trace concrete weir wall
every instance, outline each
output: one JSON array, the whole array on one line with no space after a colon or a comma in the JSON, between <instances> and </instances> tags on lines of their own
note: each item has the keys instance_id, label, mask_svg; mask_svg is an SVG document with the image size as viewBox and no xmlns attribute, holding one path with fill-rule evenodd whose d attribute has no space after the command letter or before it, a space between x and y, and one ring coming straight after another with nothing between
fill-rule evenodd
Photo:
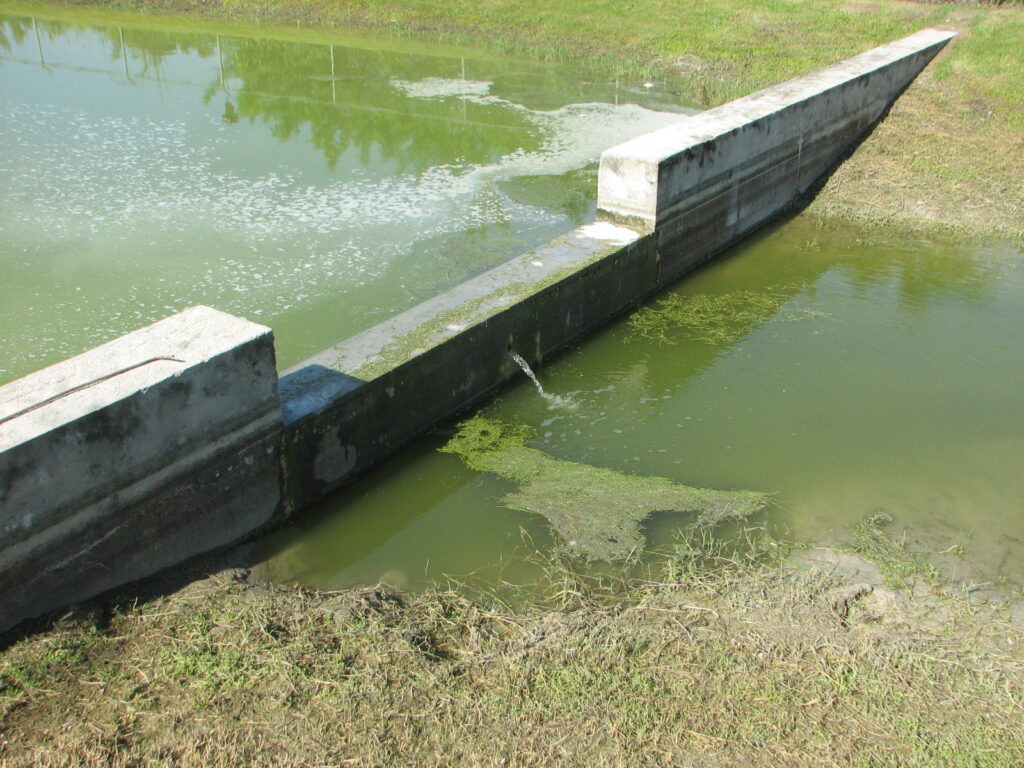
<instances>
[{"instance_id":1,"label":"concrete weir wall","mask_svg":"<svg viewBox=\"0 0 1024 768\"><path fill-rule=\"evenodd\" d=\"M521 374L511 352L536 364L795 205L863 138L953 34L929 29L810 75L770 88L608 150L600 159L598 219L316 355L277 378L271 330L208 308L196 307L0 388L0 632L34 615L89 597L233 541L295 514L349 482L427 431Z\"/></svg>"},{"instance_id":2,"label":"concrete weir wall","mask_svg":"<svg viewBox=\"0 0 1024 768\"><path fill-rule=\"evenodd\" d=\"M285 430L286 504L295 510L328 494L447 417L477 400L520 371L508 353L515 351L533 365L628 308L792 206L861 140L953 34L929 29L829 68L760 92L605 151L600 161L597 223L585 226L532 253L521 256L320 354L287 372L281 379Z\"/></svg>"},{"instance_id":3,"label":"concrete weir wall","mask_svg":"<svg viewBox=\"0 0 1024 768\"><path fill-rule=\"evenodd\" d=\"M602 153L598 199L599 216L656 232L663 280L672 280L773 217L804 195L864 137L930 60L953 37L952 33L929 29L872 50L832 66L701 113L698 117L632 140Z\"/></svg>"},{"instance_id":4,"label":"concrete weir wall","mask_svg":"<svg viewBox=\"0 0 1024 768\"><path fill-rule=\"evenodd\" d=\"M77 601L234 541L271 520L281 507L279 456L281 421L272 333L269 329L206 307L195 307L0 388L0 630L24 618Z\"/></svg>"}]
</instances>

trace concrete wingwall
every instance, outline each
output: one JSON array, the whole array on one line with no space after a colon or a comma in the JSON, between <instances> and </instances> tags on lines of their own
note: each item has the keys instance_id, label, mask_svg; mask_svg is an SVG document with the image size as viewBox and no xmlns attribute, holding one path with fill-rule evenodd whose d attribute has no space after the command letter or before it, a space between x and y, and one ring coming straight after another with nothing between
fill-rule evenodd
<instances>
[{"instance_id":1,"label":"concrete wingwall","mask_svg":"<svg viewBox=\"0 0 1024 768\"><path fill-rule=\"evenodd\" d=\"M279 456L281 421L272 333L269 329L205 307L195 307L0 388L0 631L25 618L75 602L173 565L191 556L234 541L270 521L281 508Z\"/></svg>"},{"instance_id":2,"label":"concrete wingwall","mask_svg":"<svg viewBox=\"0 0 1024 768\"><path fill-rule=\"evenodd\" d=\"M740 99L604 152L599 175L598 220L499 266L314 356L277 378L271 330L208 308L196 307L0 388L0 632L35 615L90 597L240 539L294 515L370 469L412 441L521 373L510 352L537 364L796 204L863 138L953 34L929 29L828 68Z\"/></svg>"},{"instance_id":3,"label":"concrete wingwall","mask_svg":"<svg viewBox=\"0 0 1024 768\"><path fill-rule=\"evenodd\" d=\"M598 199L599 216L655 231L662 256L661 276L670 281L773 217L801 198L858 144L934 56L952 39L953 33L928 29L831 66L707 111L694 118L632 140L607 151L601 157Z\"/></svg>"}]
</instances>

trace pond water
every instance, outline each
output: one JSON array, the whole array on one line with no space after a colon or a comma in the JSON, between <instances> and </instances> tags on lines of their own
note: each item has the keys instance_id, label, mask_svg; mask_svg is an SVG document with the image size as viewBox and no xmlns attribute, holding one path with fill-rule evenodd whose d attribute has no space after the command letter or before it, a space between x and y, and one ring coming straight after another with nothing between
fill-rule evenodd
<instances>
[{"instance_id":1,"label":"pond water","mask_svg":"<svg viewBox=\"0 0 1024 768\"><path fill-rule=\"evenodd\" d=\"M593 217L597 155L608 146L680 118L680 96L604 80L596 73L400 43L249 33L113 25L0 14L0 276L1 383L195 303L204 303L273 326L283 367ZM581 469L579 476L660 477L681 485L771 493L771 504L756 520L789 539L835 544L865 515L884 509L912 547L932 554L966 552L973 578L1024 584L1024 253L1007 244L973 245L849 226L822 228L800 215L752 238L656 299L639 314L612 324L535 372L551 397L542 397L527 376L482 408L482 415L528 431L529 461ZM529 512L513 473L481 471L443 448L456 427L439 430L252 550L259 574L325 588L383 581L412 589L446 577L528 582L540 573L534 554L569 545L542 515ZM660 511L641 524L644 547L670 545L693 516Z\"/></svg>"},{"instance_id":2,"label":"pond water","mask_svg":"<svg viewBox=\"0 0 1024 768\"><path fill-rule=\"evenodd\" d=\"M757 520L790 540L831 544L850 540L850 526L880 510L895 519L888 532L969 581L1024 581L1024 253L1008 245L972 245L851 227L821 228L799 216L756 236L692 275L651 303L653 309L691 300L746 310L738 322L667 325L646 336L626 317L536 371L544 388L558 399L543 398L526 377L481 409L484 416L531 428L528 446L559 459L713 489L746 489L772 493L772 504ZM540 574L532 552L564 543L542 516L506 506L515 484L497 474L469 469L459 456L438 451L455 430L449 427L426 440L257 548L261 572L276 579L333 587L379 580L413 588L444 577L527 582ZM647 548L669 546L693 515L656 514L644 524ZM970 565L955 557L962 550Z\"/></svg>"},{"instance_id":3,"label":"pond water","mask_svg":"<svg viewBox=\"0 0 1024 768\"><path fill-rule=\"evenodd\" d=\"M498 59L473 50L456 52L400 41L350 40L278 30L216 34L216 28L185 31L154 20L123 26L79 22L75 15L46 19L0 13L0 337L0 384L195 304L206 304L274 327L282 368L593 217L597 157L605 147L680 119L679 97L576 68Z\"/></svg>"}]
</instances>

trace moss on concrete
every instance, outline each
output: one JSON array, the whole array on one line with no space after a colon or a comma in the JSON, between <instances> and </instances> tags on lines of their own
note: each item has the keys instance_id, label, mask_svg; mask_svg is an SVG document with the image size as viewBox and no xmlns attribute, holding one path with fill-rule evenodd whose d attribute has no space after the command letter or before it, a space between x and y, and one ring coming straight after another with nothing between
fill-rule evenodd
<instances>
[{"instance_id":1,"label":"moss on concrete","mask_svg":"<svg viewBox=\"0 0 1024 768\"><path fill-rule=\"evenodd\" d=\"M473 469L496 474L516 484L516 489L502 500L506 506L543 515L564 539L569 550L591 560L616 561L644 548L643 521L656 511L690 512L695 515L693 528L708 528L725 520L744 518L764 508L768 502L765 494L743 491L720 491L689 487L664 478L638 476L585 464L557 459L524 444L531 434L527 428L477 416L463 423L458 432L441 450L459 455Z\"/></svg>"},{"instance_id":2,"label":"moss on concrete","mask_svg":"<svg viewBox=\"0 0 1024 768\"><path fill-rule=\"evenodd\" d=\"M490 315L486 313L481 314L480 309L489 296L468 301L459 306L437 314L428 321L412 329L381 349L377 354L352 371L346 371L343 361L339 360L335 366L357 378L368 381L383 375L439 343L444 338L446 330L449 335L454 335L455 331L450 330L450 326L467 327Z\"/></svg>"},{"instance_id":3,"label":"moss on concrete","mask_svg":"<svg viewBox=\"0 0 1024 768\"><path fill-rule=\"evenodd\" d=\"M335 366L358 379L371 380L390 371L464 329L477 324L497 314L506 308L560 282L588 266L631 246L631 244L596 249L571 265L550 272L532 282L512 281L500 286L483 296L472 299L435 315L429 320L398 336L377 354L354 370L346 370L341 359ZM574 247L564 238L558 238L547 247ZM544 258L543 249L524 255L523 259Z\"/></svg>"}]
</instances>

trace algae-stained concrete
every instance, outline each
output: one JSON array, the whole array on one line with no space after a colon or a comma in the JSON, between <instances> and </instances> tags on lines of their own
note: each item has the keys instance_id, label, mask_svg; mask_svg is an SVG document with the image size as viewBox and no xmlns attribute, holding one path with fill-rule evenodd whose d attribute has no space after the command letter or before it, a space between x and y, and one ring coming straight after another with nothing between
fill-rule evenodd
<instances>
[{"instance_id":1,"label":"algae-stained concrete","mask_svg":"<svg viewBox=\"0 0 1024 768\"><path fill-rule=\"evenodd\" d=\"M476 402L522 371L510 355L513 351L534 364L635 303L642 288L653 289L657 266L652 240L624 227L601 223L584 226L535 251L516 258L313 357L282 375L281 393L285 427L284 454L286 503L293 512L324 497L439 423Z\"/></svg>"},{"instance_id":2,"label":"algae-stained concrete","mask_svg":"<svg viewBox=\"0 0 1024 768\"><path fill-rule=\"evenodd\" d=\"M586 464L557 459L524 444L531 435L528 430L495 420L477 416L461 424L457 433L441 450L459 455L472 469L496 474L516 484L516 489L502 500L507 506L543 515L564 539L568 550L587 559L609 561L623 559L646 548L641 523L653 513L670 511L694 514L693 528L707 528L729 519L743 519L765 508L768 499L764 494L746 491L721 491L691 487L664 478L639 476Z\"/></svg>"},{"instance_id":3,"label":"algae-stained concrete","mask_svg":"<svg viewBox=\"0 0 1024 768\"><path fill-rule=\"evenodd\" d=\"M602 154L599 178L598 206L600 218L628 222L656 233L661 263L660 280L670 281L798 202L865 137L920 72L955 35L951 32L929 29L882 46L832 66L717 107L688 120L618 145Z\"/></svg>"},{"instance_id":4,"label":"algae-stained concrete","mask_svg":"<svg viewBox=\"0 0 1024 768\"><path fill-rule=\"evenodd\" d=\"M272 332L266 328L206 307L195 307L0 388L0 631L30 616L86 598L233 541L268 522L279 508L280 488L278 454L281 426Z\"/></svg>"},{"instance_id":5,"label":"algae-stained concrete","mask_svg":"<svg viewBox=\"0 0 1024 768\"><path fill-rule=\"evenodd\" d=\"M291 513L319 500L436 425L480 399L520 371L509 353L516 352L533 365L600 324L631 308L690 269L790 207L851 150L952 35L928 29L816 73L761 92L610 149L602 155L599 183L599 216L603 219L490 271L323 352L287 372L280 383L285 425L284 454L286 507Z\"/></svg>"}]
</instances>

